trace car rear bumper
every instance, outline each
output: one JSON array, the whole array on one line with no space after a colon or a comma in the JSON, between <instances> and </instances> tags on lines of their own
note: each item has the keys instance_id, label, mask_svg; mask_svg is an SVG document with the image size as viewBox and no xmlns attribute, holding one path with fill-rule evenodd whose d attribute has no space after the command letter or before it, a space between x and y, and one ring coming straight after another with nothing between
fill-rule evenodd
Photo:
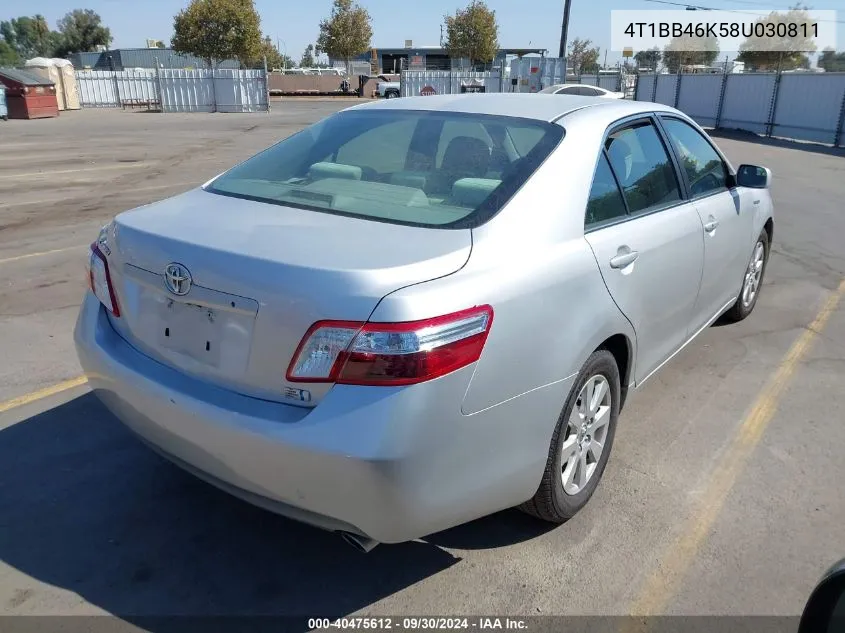
<instances>
[{"instance_id":1,"label":"car rear bumper","mask_svg":"<svg viewBox=\"0 0 845 633\"><path fill-rule=\"evenodd\" d=\"M138 352L116 333L99 301L88 291L76 325L75 338L79 358L95 394L130 429L171 461L213 484L256 505L327 530L344 530L387 543L411 540L517 504L533 496L542 475L553 426L570 381L563 381L470 416L461 415L460 405L472 375L472 366L433 381L406 388L334 386L317 407L310 409L251 398L202 382L169 368Z\"/></svg>"}]
</instances>

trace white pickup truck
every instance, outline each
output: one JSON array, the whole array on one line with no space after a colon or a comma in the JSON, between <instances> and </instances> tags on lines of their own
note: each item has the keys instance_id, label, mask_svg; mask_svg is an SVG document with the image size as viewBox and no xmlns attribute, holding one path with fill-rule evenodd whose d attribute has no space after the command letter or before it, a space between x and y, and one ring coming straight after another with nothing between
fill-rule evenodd
<instances>
[{"instance_id":1,"label":"white pickup truck","mask_svg":"<svg viewBox=\"0 0 845 633\"><path fill-rule=\"evenodd\" d=\"M400 82L397 75L390 76L386 75L379 75L379 81L376 88L376 93L378 97L388 99L400 97Z\"/></svg>"}]
</instances>

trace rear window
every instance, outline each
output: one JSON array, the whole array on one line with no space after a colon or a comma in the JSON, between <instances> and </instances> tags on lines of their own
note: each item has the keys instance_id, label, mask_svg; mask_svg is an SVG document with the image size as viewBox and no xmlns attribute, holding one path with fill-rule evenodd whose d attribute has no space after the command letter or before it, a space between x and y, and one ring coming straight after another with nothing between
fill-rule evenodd
<instances>
[{"instance_id":1,"label":"rear window","mask_svg":"<svg viewBox=\"0 0 845 633\"><path fill-rule=\"evenodd\" d=\"M340 112L286 139L221 175L206 189L214 193L312 210L411 225L444 228L466 228L480 225L494 215L521 186L561 140L564 131L560 126L528 119L471 114L379 109Z\"/></svg>"}]
</instances>

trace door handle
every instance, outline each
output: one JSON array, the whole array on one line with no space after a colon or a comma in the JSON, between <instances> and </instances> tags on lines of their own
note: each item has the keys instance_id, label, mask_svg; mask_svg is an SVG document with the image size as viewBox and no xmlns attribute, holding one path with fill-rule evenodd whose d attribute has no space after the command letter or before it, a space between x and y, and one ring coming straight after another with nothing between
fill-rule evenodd
<instances>
[{"instance_id":1,"label":"door handle","mask_svg":"<svg viewBox=\"0 0 845 633\"><path fill-rule=\"evenodd\" d=\"M714 219L705 224L704 225L704 230L709 233L713 231L718 227L719 223L718 221Z\"/></svg>"},{"instance_id":2,"label":"door handle","mask_svg":"<svg viewBox=\"0 0 845 633\"><path fill-rule=\"evenodd\" d=\"M637 251L631 251L627 253L617 255L610 259L610 268L617 269L625 268L636 260L639 255Z\"/></svg>"}]
</instances>

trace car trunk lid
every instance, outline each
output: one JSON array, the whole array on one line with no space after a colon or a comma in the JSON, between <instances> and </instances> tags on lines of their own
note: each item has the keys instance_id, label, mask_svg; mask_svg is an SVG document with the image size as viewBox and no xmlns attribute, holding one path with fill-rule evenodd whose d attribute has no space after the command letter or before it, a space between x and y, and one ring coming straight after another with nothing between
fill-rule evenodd
<instances>
[{"instance_id":1,"label":"car trunk lid","mask_svg":"<svg viewBox=\"0 0 845 633\"><path fill-rule=\"evenodd\" d=\"M313 407L331 385L286 383L284 374L302 338L311 324L322 319L366 321L382 297L398 288L454 273L466 263L471 249L471 231L422 228L366 220L219 195L198 189L174 198L121 214L116 218L109 248L109 263L122 316L111 320L120 334L141 352L185 373L246 395Z\"/></svg>"}]
</instances>

